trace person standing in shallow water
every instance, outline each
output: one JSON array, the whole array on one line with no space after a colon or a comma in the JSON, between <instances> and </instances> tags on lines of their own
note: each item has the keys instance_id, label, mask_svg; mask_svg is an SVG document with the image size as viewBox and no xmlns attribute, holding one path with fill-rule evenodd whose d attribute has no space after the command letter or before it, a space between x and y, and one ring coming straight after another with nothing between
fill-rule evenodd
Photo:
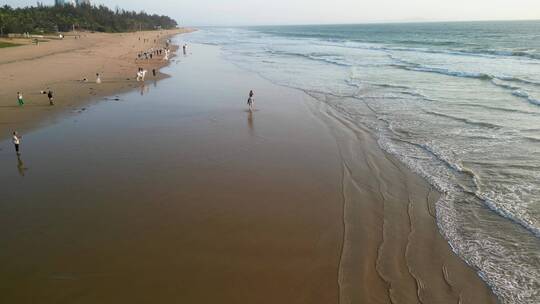
<instances>
[{"instance_id":1,"label":"person standing in shallow water","mask_svg":"<svg viewBox=\"0 0 540 304\"><path fill-rule=\"evenodd\" d=\"M254 94L253 90L250 90L249 95L249 97L247 103L249 107L249 110L252 111L253 111L253 106L254 100L253 98Z\"/></svg>"},{"instance_id":2,"label":"person standing in shallow water","mask_svg":"<svg viewBox=\"0 0 540 304\"><path fill-rule=\"evenodd\" d=\"M17 155L20 155L20 146L21 138L16 131L13 132L12 141L14 145L15 149Z\"/></svg>"}]
</instances>

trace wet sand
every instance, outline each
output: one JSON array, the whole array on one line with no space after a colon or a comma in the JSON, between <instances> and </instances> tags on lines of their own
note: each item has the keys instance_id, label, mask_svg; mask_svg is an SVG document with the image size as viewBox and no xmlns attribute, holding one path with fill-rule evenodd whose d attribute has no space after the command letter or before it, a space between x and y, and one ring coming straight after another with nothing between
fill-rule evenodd
<instances>
[{"instance_id":1,"label":"wet sand","mask_svg":"<svg viewBox=\"0 0 540 304\"><path fill-rule=\"evenodd\" d=\"M0 49L0 132L0 138L7 138L13 130L26 131L33 127L50 123L55 117L73 108L82 106L93 100L130 90L138 86L135 80L138 67L142 67L148 70L147 79L161 79L167 75L159 73L158 77L153 77L151 72L153 68L158 70L169 63L160 57L149 60L136 60L138 53L153 48L164 48L166 39L175 34L192 31L188 29L179 29L178 30L156 31L115 34L81 32L78 40L73 33L68 33L63 40L51 40L35 45L25 45ZM46 95L39 92L48 88L52 89L55 97L55 106L50 106ZM17 106L17 92L22 92L26 103L23 108ZM97 73L101 73L102 83L98 85L95 82ZM88 83L81 82L82 78L88 78Z\"/></svg>"},{"instance_id":2,"label":"wet sand","mask_svg":"<svg viewBox=\"0 0 540 304\"><path fill-rule=\"evenodd\" d=\"M436 228L433 204L439 195L426 183L379 149L374 138L366 130L358 129L327 107L301 92L276 86L221 59L217 47L194 45L192 55L164 69L172 77L150 85L140 91L122 94L119 101L107 101L93 105L83 112L68 115L54 124L23 135L23 154L18 160L9 141L0 142L0 182L3 186L0 208L0 302L5 303L433 303L496 303L495 298L476 273L454 255ZM255 113L245 111L248 89L255 90Z\"/></svg>"},{"instance_id":3,"label":"wet sand","mask_svg":"<svg viewBox=\"0 0 540 304\"><path fill-rule=\"evenodd\" d=\"M339 276L340 290L345 303L497 303L496 298L474 271L455 255L446 241L437 230L435 204L440 194L423 180L378 147L376 139L367 129L360 128L321 102L313 101L310 107L315 114L327 123L338 143L342 165L342 189L344 206L343 223L344 237ZM370 109L366 107L363 113L369 116Z\"/></svg>"}]
</instances>

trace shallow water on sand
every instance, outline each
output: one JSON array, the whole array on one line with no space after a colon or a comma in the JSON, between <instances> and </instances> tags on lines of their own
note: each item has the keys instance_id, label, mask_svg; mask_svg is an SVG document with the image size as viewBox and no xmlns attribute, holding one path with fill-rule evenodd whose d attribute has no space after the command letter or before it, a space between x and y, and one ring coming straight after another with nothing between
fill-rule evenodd
<instances>
[{"instance_id":1,"label":"shallow water on sand","mask_svg":"<svg viewBox=\"0 0 540 304\"><path fill-rule=\"evenodd\" d=\"M284 107L285 101L302 99L303 93L279 88L262 79L241 73L236 67L219 60L217 48L200 47L189 57L178 56L165 71L173 76L158 83L149 82L139 90L77 109L52 125L22 135L22 155L18 159L9 140L0 142L0 249L0 303L169 303L179 301L189 303L277 303L282 302L301 303L306 295L313 296L313 302L327 303L336 298L335 277L341 229L339 206L327 206L338 197L339 164L336 157L332 158L335 143L314 118L303 117L305 110L300 102ZM247 112L246 98L250 88L256 91L255 113ZM335 237L321 240L323 232Z\"/></svg>"},{"instance_id":2,"label":"shallow water on sand","mask_svg":"<svg viewBox=\"0 0 540 304\"><path fill-rule=\"evenodd\" d=\"M300 89L332 107L337 113L361 126L370 128L379 138L379 145L429 181L432 185L445 194L437 204L438 224L453 248L462 258L474 267L505 303L540 303L540 187L540 46L538 37L539 21L524 22L491 22L261 27L251 28L208 28L187 36L190 41L223 46L227 59L276 83Z\"/></svg>"}]
</instances>

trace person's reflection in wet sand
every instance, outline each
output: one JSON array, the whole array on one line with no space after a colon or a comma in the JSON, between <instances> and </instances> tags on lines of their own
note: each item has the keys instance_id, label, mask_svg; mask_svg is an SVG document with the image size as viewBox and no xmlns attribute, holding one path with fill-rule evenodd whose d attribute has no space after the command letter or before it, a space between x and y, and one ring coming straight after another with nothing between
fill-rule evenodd
<instances>
[{"instance_id":1,"label":"person's reflection in wet sand","mask_svg":"<svg viewBox=\"0 0 540 304\"><path fill-rule=\"evenodd\" d=\"M153 83L155 89L157 86L157 80L154 80Z\"/></svg>"},{"instance_id":2,"label":"person's reflection in wet sand","mask_svg":"<svg viewBox=\"0 0 540 304\"><path fill-rule=\"evenodd\" d=\"M25 172L29 169L27 168L26 168L23 161L22 160L20 155L17 155L17 162L18 160L17 167L18 171L20 175L24 177L25 176Z\"/></svg>"},{"instance_id":3,"label":"person's reflection in wet sand","mask_svg":"<svg viewBox=\"0 0 540 304\"><path fill-rule=\"evenodd\" d=\"M149 85L148 87L147 85L143 83L144 84L141 84L140 88L140 92L141 96L143 96L148 93L149 89Z\"/></svg>"},{"instance_id":4,"label":"person's reflection in wet sand","mask_svg":"<svg viewBox=\"0 0 540 304\"><path fill-rule=\"evenodd\" d=\"M253 136L255 135L254 130L253 116L253 112L252 111L248 111L248 119L247 119L249 131L250 135Z\"/></svg>"}]
</instances>

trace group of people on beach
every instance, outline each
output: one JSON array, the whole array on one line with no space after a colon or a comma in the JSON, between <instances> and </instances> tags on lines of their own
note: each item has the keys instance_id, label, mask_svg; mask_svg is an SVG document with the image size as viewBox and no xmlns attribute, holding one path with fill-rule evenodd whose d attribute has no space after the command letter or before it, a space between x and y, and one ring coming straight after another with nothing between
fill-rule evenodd
<instances>
[{"instance_id":1,"label":"group of people on beach","mask_svg":"<svg viewBox=\"0 0 540 304\"><path fill-rule=\"evenodd\" d=\"M96 78L95 83L97 84L101 84L102 80L101 79L101 73L96 73ZM85 77L79 81L86 83L89 81L87 77Z\"/></svg>"},{"instance_id":2,"label":"group of people on beach","mask_svg":"<svg viewBox=\"0 0 540 304\"><path fill-rule=\"evenodd\" d=\"M41 94L47 95L49 102L50 106L54 105L54 95L52 90L48 88L45 90L40 91L40 95ZM22 92L17 92L17 101L19 106L24 106L25 103L24 98Z\"/></svg>"},{"instance_id":3,"label":"group of people on beach","mask_svg":"<svg viewBox=\"0 0 540 304\"><path fill-rule=\"evenodd\" d=\"M160 56L164 55L167 56L170 52L171 51L167 48L151 48L143 52L138 53L137 56L137 60L150 60L154 58L156 56Z\"/></svg>"},{"instance_id":4,"label":"group of people on beach","mask_svg":"<svg viewBox=\"0 0 540 304\"><path fill-rule=\"evenodd\" d=\"M168 48L163 48L155 49L153 48L145 52L138 53L138 59L144 58L145 59L152 59L154 55L161 55L165 54L165 58L167 61L170 51ZM13 133L12 139L17 155L20 155L20 146L22 137L15 130ZM41 94L47 95L50 106L54 105L54 95L53 91L49 87L45 90L40 91L40 95ZM148 71L139 66L136 78L137 82L144 81ZM254 93L252 89L249 93L247 102L250 112L254 111ZM23 106L25 102L22 92L17 92L17 101L19 106ZM102 83L101 77L101 73L96 73L96 79L95 83L98 84ZM182 47L184 55L187 55L187 45L185 43ZM152 72L155 78L157 74L156 69L153 69ZM85 77L82 81L87 83L88 79ZM170 43L167 41L167 45Z\"/></svg>"},{"instance_id":5,"label":"group of people on beach","mask_svg":"<svg viewBox=\"0 0 540 304\"><path fill-rule=\"evenodd\" d=\"M137 59L141 60L144 59L146 60L153 59L154 56L163 56L163 60L169 60L170 52L169 45L171 41L168 38L166 42L166 47L158 48L151 48L146 51L138 53ZM18 156L20 155L20 146L22 137L18 133L17 131L14 131L12 135L12 141L15 147L15 150ZM46 95L49 101L49 105L53 106L55 104L54 99L54 95L53 91L49 87L45 90L40 91L40 94ZM137 82L144 81L148 71L139 66L136 78ZM17 102L20 107L24 106L26 102L23 96L23 93L19 91L17 94ZM102 84L101 73L96 73L96 77L95 84ZM156 69L152 69L152 73L155 78L157 74ZM184 44L183 46L184 56L186 53L186 49L187 45ZM84 77L80 82L88 82L88 78ZM144 41L145 43L151 41L145 38ZM156 43L158 39L154 39L154 43ZM139 42L141 39L139 36Z\"/></svg>"},{"instance_id":6,"label":"group of people on beach","mask_svg":"<svg viewBox=\"0 0 540 304\"><path fill-rule=\"evenodd\" d=\"M167 47L163 48L152 48L144 52L138 53L138 60L146 60L153 59L155 55L156 56L163 56L163 60L167 61L168 60L169 60L170 53L170 49L168 47L168 41L167 43ZM148 71L140 67L139 66L136 76L136 81L139 82L144 82L146 75ZM155 78L157 76L157 72L156 69L152 69L152 74ZM186 46L184 44L184 54L185 52L185 48Z\"/></svg>"},{"instance_id":7,"label":"group of people on beach","mask_svg":"<svg viewBox=\"0 0 540 304\"><path fill-rule=\"evenodd\" d=\"M22 136L21 136L16 132L18 131L14 131L13 134L12 139L15 149L17 155L20 155L20 147ZM250 114L254 109L254 91L250 90L247 102L249 108ZM42 95L46 93L49 99L51 105L53 105L54 104L53 99L53 94L51 90L47 91L49 92L42 91ZM143 68L139 68L138 76L141 73L142 81L144 81L144 77L147 71L142 69ZM19 102L21 106L24 104L22 93L18 92L17 94ZM139 81L139 78L137 78L137 81Z\"/></svg>"}]
</instances>

